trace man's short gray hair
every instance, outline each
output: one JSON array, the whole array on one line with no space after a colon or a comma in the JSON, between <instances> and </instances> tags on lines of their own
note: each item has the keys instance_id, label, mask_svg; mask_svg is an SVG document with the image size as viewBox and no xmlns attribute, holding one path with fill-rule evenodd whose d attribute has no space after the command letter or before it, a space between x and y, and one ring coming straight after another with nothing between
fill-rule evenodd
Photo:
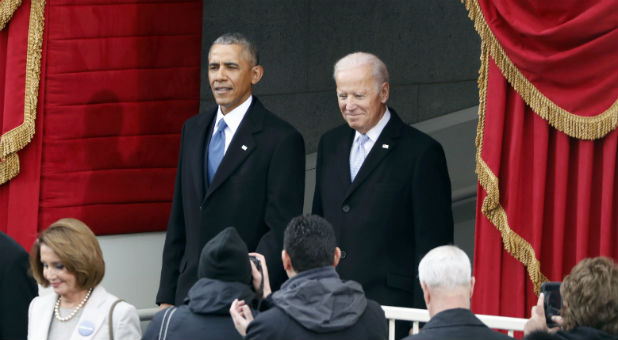
<instances>
[{"instance_id":1,"label":"man's short gray hair","mask_svg":"<svg viewBox=\"0 0 618 340\"><path fill-rule=\"evenodd\" d=\"M356 52L347 55L337 61L334 66L333 76L336 80L336 73L341 70L364 65L368 65L372 66L374 78L376 82L377 87L386 82L389 82L389 74L386 65L378 57L373 54L365 52Z\"/></svg>"},{"instance_id":2,"label":"man's short gray hair","mask_svg":"<svg viewBox=\"0 0 618 340\"><path fill-rule=\"evenodd\" d=\"M232 33L226 33L220 36L212 43L211 47L216 44L223 45L233 45L237 44L243 46L247 58L251 65L252 66L259 65L259 54L257 48L253 42L252 42L242 34L237 32Z\"/></svg>"},{"instance_id":3,"label":"man's short gray hair","mask_svg":"<svg viewBox=\"0 0 618 340\"><path fill-rule=\"evenodd\" d=\"M431 288L440 288L453 289L459 287L469 287L471 279L471 266L470 261L466 253L458 247L450 245L435 247L425 255L420 262L418 268L418 273L420 282L425 284Z\"/></svg>"}]
</instances>

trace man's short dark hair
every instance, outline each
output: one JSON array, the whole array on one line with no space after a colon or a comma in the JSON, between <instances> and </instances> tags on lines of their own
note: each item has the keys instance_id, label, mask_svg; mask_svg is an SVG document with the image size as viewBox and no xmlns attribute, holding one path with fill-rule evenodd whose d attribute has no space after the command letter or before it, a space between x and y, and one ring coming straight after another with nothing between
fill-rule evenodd
<instances>
[{"instance_id":1,"label":"man's short dark hair","mask_svg":"<svg viewBox=\"0 0 618 340\"><path fill-rule=\"evenodd\" d=\"M290 257L294 270L298 273L315 268L333 265L336 244L336 240L333 228L327 220L315 215L310 216L299 216L292 219L288 225L284 233L284 248Z\"/></svg>"},{"instance_id":2,"label":"man's short dark hair","mask_svg":"<svg viewBox=\"0 0 618 340\"><path fill-rule=\"evenodd\" d=\"M216 44L223 45L239 45L243 46L245 55L251 66L259 65L259 53L257 48L255 44L245 36L243 34L236 32L232 33L226 33L220 36L212 43L211 47Z\"/></svg>"}]
</instances>

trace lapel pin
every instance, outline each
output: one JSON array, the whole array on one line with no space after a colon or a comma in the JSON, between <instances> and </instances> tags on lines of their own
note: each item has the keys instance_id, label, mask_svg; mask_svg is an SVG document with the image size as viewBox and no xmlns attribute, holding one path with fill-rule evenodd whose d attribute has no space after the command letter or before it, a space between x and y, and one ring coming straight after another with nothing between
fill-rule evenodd
<instances>
[{"instance_id":1,"label":"lapel pin","mask_svg":"<svg viewBox=\"0 0 618 340\"><path fill-rule=\"evenodd\" d=\"M389 147L389 145L387 144L383 144L382 147L384 149L388 149Z\"/></svg>"},{"instance_id":2,"label":"lapel pin","mask_svg":"<svg viewBox=\"0 0 618 340\"><path fill-rule=\"evenodd\" d=\"M249 148L245 145L242 145L241 147L243 151L245 151Z\"/></svg>"},{"instance_id":3,"label":"lapel pin","mask_svg":"<svg viewBox=\"0 0 618 340\"><path fill-rule=\"evenodd\" d=\"M86 321L83 321L79 324L78 329L79 334L85 337L91 335L94 331L95 328L93 323L88 320L84 320Z\"/></svg>"}]
</instances>

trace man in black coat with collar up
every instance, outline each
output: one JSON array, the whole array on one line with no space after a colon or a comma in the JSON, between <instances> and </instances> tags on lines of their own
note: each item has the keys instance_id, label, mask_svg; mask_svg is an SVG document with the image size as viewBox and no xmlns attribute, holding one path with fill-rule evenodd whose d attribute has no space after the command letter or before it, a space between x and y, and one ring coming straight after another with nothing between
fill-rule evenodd
<instances>
[{"instance_id":1,"label":"man in black coat with collar up","mask_svg":"<svg viewBox=\"0 0 618 340\"><path fill-rule=\"evenodd\" d=\"M426 305L430 315L430 319L419 333L405 338L406 340L427 339L513 339L505 334L490 329L470 311L470 300L473 292L475 279L471 275L471 266L469 258L464 251L454 245L436 247L426 254L420 262L418 269L419 277Z\"/></svg>"},{"instance_id":2,"label":"man in black coat with collar up","mask_svg":"<svg viewBox=\"0 0 618 340\"><path fill-rule=\"evenodd\" d=\"M296 129L267 110L252 93L252 86L260 81L263 73L255 46L239 33L221 35L211 46L208 57L208 78L217 107L188 119L183 128L173 202L164 247L160 285L156 300L162 307L183 303L187 292L197 279L197 269L199 254L204 244L227 226L234 225L250 251L257 250L265 254L272 268L280 268L283 231L289 220L302 212L304 193L304 170L305 155L303 138ZM281 269L273 273L277 285L284 281L285 275Z\"/></svg>"},{"instance_id":3,"label":"man in black coat with collar up","mask_svg":"<svg viewBox=\"0 0 618 340\"><path fill-rule=\"evenodd\" d=\"M329 131L322 136L318 147L316 169L316 183L312 213L322 216L333 225L342 256L337 270L343 279L357 281L362 284L367 296L383 305L423 308L422 291L416 280L416 268L421 257L432 248L453 242L453 219L451 209L451 188L443 149L439 143L427 135L403 122L394 110L386 105L389 95L389 75L385 64L373 54L358 52L347 55L335 64L334 70L339 108L346 123ZM397 329L398 337L406 336L409 325Z\"/></svg>"},{"instance_id":4,"label":"man in black coat with collar up","mask_svg":"<svg viewBox=\"0 0 618 340\"><path fill-rule=\"evenodd\" d=\"M1 295L0 302L0 339L24 339L27 337L28 311L29 305L32 299L38 295L38 289L35 281L29 273L30 266L28 260L28 254L21 245L3 232L0 231L0 289Z\"/></svg>"},{"instance_id":5,"label":"man in black coat with collar up","mask_svg":"<svg viewBox=\"0 0 618 340\"><path fill-rule=\"evenodd\" d=\"M319 216L300 216L292 220L285 231L282 258L284 268L289 277L280 290L272 294L268 285L268 270L263 267L265 302L270 308L254 317L244 301L235 300L230 310L236 329L248 339L287 339L386 339L388 335L384 310L374 301L367 299L360 284L353 281L342 281L335 269L341 257L341 251L336 245L335 235L330 224Z\"/></svg>"},{"instance_id":6,"label":"man in black coat with collar up","mask_svg":"<svg viewBox=\"0 0 618 340\"><path fill-rule=\"evenodd\" d=\"M168 308L158 312L154 317L143 336L144 340L167 339L171 340L188 339L227 339L231 340L243 338L236 330L228 311L234 299L243 299L253 308L258 299L251 285L252 278L250 262L247 248L234 227L228 227L208 242L204 247L201 253L198 272L198 280L189 291L184 304L178 307Z\"/></svg>"}]
</instances>

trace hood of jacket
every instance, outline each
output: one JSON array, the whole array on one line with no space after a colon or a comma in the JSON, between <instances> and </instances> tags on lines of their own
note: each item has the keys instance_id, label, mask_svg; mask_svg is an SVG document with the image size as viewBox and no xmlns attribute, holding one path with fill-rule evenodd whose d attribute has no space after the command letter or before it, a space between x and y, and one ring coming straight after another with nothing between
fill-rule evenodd
<instances>
[{"instance_id":1,"label":"hood of jacket","mask_svg":"<svg viewBox=\"0 0 618 340\"><path fill-rule=\"evenodd\" d=\"M245 300L248 306L252 306L256 296L249 285L237 282L229 282L206 278L201 278L192 286L187 295L185 302L193 313L202 314L215 314L228 315L230 307L234 299Z\"/></svg>"},{"instance_id":2,"label":"hood of jacket","mask_svg":"<svg viewBox=\"0 0 618 340\"><path fill-rule=\"evenodd\" d=\"M556 333L556 337L557 336L564 339L587 339L592 340L601 339L618 339L618 337L616 336L595 328L584 326L577 326L569 331L561 330Z\"/></svg>"},{"instance_id":3,"label":"hood of jacket","mask_svg":"<svg viewBox=\"0 0 618 340\"><path fill-rule=\"evenodd\" d=\"M367 305L367 301L361 285L354 281L342 281L333 266L327 266L313 269L302 272L285 282L279 291L273 293L272 299L275 305L280 308L289 316L308 329L320 333L338 331L354 325L365 311Z\"/></svg>"}]
</instances>

